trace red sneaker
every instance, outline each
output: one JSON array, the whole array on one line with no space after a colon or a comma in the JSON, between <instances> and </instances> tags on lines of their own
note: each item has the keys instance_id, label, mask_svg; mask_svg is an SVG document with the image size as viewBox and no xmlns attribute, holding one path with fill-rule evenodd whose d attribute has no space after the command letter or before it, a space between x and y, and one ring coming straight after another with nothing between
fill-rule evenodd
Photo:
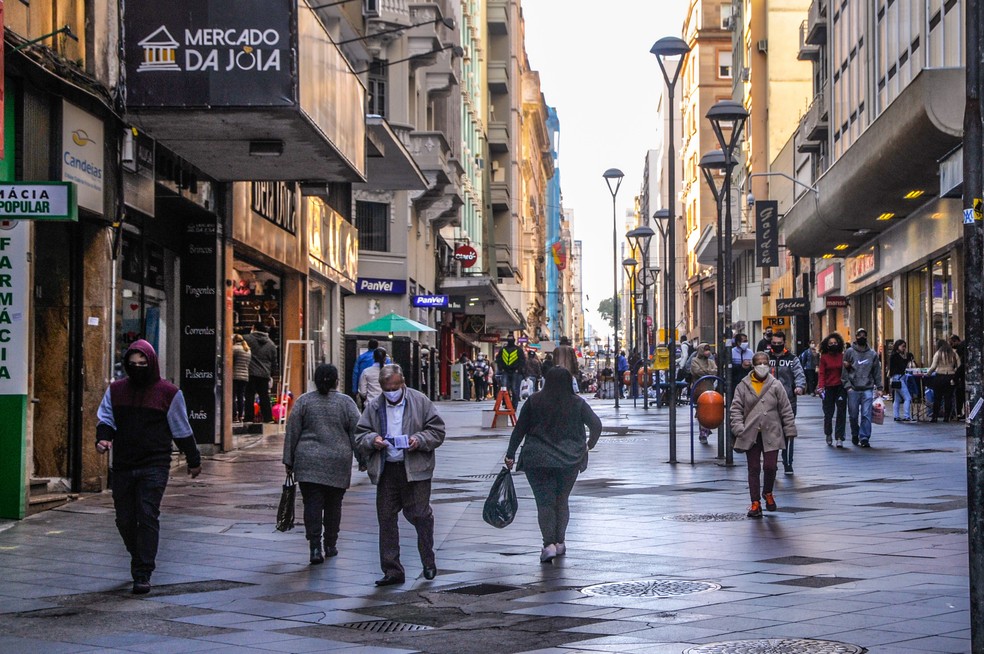
<instances>
[{"instance_id":1,"label":"red sneaker","mask_svg":"<svg viewBox=\"0 0 984 654\"><path fill-rule=\"evenodd\" d=\"M751 518L758 518L762 517L762 509L760 501L753 501L746 515Z\"/></svg>"},{"instance_id":2,"label":"red sneaker","mask_svg":"<svg viewBox=\"0 0 984 654\"><path fill-rule=\"evenodd\" d=\"M766 510L772 512L777 510L777 505L775 501L773 493L764 493L765 506Z\"/></svg>"}]
</instances>

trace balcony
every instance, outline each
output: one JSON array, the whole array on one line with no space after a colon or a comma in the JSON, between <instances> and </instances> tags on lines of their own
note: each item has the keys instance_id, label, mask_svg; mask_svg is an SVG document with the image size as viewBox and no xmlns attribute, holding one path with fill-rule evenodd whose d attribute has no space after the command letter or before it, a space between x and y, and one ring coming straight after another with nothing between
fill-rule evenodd
<instances>
[{"instance_id":1,"label":"balcony","mask_svg":"<svg viewBox=\"0 0 984 654\"><path fill-rule=\"evenodd\" d=\"M503 153L509 151L509 131L508 124L504 122L490 122L488 132L489 150L494 153Z\"/></svg>"},{"instance_id":2,"label":"balcony","mask_svg":"<svg viewBox=\"0 0 984 654\"><path fill-rule=\"evenodd\" d=\"M245 11L231 16L222 0L178 0L162 5L141 2L128 8L124 18L127 86L127 120L209 176L220 181L252 180L287 181L291 180L360 182L365 180L366 132L364 109L367 92L315 13L308 10L307 0L270 0L260 12Z\"/></svg>"},{"instance_id":3,"label":"balcony","mask_svg":"<svg viewBox=\"0 0 984 654\"><path fill-rule=\"evenodd\" d=\"M825 84L824 88L814 99L804 118L804 126L805 138L810 141L822 141L827 139L829 127L828 121L829 107L828 96L829 98L829 84Z\"/></svg>"},{"instance_id":4,"label":"balcony","mask_svg":"<svg viewBox=\"0 0 984 654\"><path fill-rule=\"evenodd\" d=\"M805 43L818 46L827 44L827 0L813 0L809 9Z\"/></svg>"},{"instance_id":5,"label":"balcony","mask_svg":"<svg viewBox=\"0 0 984 654\"><path fill-rule=\"evenodd\" d=\"M503 35L508 34L509 29L508 0L488 0L487 17L488 30L491 35Z\"/></svg>"},{"instance_id":6,"label":"balcony","mask_svg":"<svg viewBox=\"0 0 984 654\"><path fill-rule=\"evenodd\" d=\"M511 196L509 186L507 182L501 181L498 182L494 181L490 184L492 208L494 212L510 211L511 207Z\"/></svg>"},{"instance_id":7,"label":"balcony","mask_svg":"<svg viewBox=\"0 0 984 654\"><path fill-rule=\"evenodd\" d=\"M464 172L442 132L424 132L418 131L408 133L408 149L427 180L427 189L413 199L415 209L430 222L440 227L459 224L460 218L458 209L463 205L461 178Z\"/></svg>"},{"instance_id":8,"label":"balcony","mask_svg":"<svg viewBox=\"0 0 984 654\"><path fill-rule=\"evenodd\" d=\"M808 21L803 21L800 26L799 31L799 49L797 59L801 61L818 61L820 57L820 46L807 43L808 25Z\"/></svg>"},{"instance_id":9,"label":"balcony","mask_svg":"<svg viewBox=\"0 0 984 654\"><path fill-rule=\"evenodd\" d=\"M508 93L509 89L509 68L507 62L493 61L488 64L488 83L490 92L500 94Z\"/></svg>"}]
</instances>

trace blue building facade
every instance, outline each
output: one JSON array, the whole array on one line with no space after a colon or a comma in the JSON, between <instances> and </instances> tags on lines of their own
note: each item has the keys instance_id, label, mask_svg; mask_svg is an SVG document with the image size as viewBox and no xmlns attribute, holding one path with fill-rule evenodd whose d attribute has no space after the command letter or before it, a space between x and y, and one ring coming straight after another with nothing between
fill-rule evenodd
<instances>
[{"instance_id":1,"label":"blue building facade","mask_svg":"<svg viewBox=\"0 0 984 654\"><path fill-rule=\"evenodd\" d=\"M567 335L568 325L564 324L563 297L563 284L562 273L554 261L553 245L562 241L562 225L563 213L561 189L561 172L559 161L560 124L556 109L548 106L547 129L551 145L551 151L554 161L554 174L547 187L547 219L545 245L546 279L546 294L548 325L551 340L556 341L562 336Z\"/></svg>"}]
</instances>

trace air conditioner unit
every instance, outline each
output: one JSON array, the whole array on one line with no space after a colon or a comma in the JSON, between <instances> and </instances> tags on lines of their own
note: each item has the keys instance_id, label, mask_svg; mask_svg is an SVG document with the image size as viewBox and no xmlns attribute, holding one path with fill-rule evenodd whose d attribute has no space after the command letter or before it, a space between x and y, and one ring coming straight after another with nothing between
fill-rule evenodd
<instances>
[{"instance_id":1,"label":"air conditioner unit","mask_svg":"<svg viewBox=\"0 0 984 654\"><path fill-rule=\"evenodd\" d=\"M722 29L730 31L734 29L735 23L734 16L727 16L722 19L722 23L721 25Z\"/></svg>"},{"instance_id":2,"label":"air conditioner unit","mask_svg":"<svg viewBox=\"0 0 984 654\"><path fill-rule=\"evenodd\" d=\"M767 54L768 52L768 41L764 39L757 41L757 48L760 53Z\"/></svg>"},{"instance_id":3,"label":"air conditioner unit","mask_svg":"<svg viewBox=\"0 0 984 654\"><path fill-rule=\"evenodd\" d=\"M743 82L748 82L750 78L750 69L746 67L742 69L741 74L741 78Z\"/></svg>"},{"instance_id":4,"label":"air conditioner unit","mask_svg":"<svg viewBox=\"0 0 984 654\"><path fill-rule=\"evenodd\" d=\"M379 17L379 0L364 0L363 5L363 13L364 17L368 18Z\"/></svg>"}]
</instances>

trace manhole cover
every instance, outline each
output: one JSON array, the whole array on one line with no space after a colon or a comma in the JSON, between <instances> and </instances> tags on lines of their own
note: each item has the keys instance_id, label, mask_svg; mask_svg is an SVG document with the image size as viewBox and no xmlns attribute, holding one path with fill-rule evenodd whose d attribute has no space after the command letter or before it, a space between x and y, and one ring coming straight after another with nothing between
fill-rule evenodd
<instances>
[{"instance_id":1,"label":"manhole cover","mask_svg":"<svg viewBox=\"0 0 984 654\"><path fill-rule=\"evenodd\" d=\"M478 596L482 596L518 590L520 587L506 585L485 583L449 589L442 592Z\"/></svg>"},{"instance_id":2,"label":"manhole cover","mask_svg":"<svg viewBox=\"0 0 984 654\"><path fill-rule=\"evenodd\" d=\"M695 514L681 514L670 516L666 516L664 519L686 522L722 522L741 521L746 519L745 513L697 513Z\"/></svg>"},{"instance_id":3,"label":"manhole cover","mask_svg":"<svg viewBox=\"0 0 984 654\"><path fill-rule=\"evenodd\" d=\"M721 586L712 582L663 579L652 579L600 584L583 588L582 593L593 596L624 597L670 597L694 594L709 591L720 590Z\"/></svg>"},{"instance_id":4,"label":"manhole cover","mask_svg":"<svg viewBox=\"0 0 984 654\"><path fill-rule=\"evenodd\" d=\"M830 586L856 582L862 580L857 578L835 577L804 577L772 582L773 584L811 588L824 588Z\"/></svg>"},{"instance_id":5,"label":"manhole cover","mask_svg":"<svg viewBox=\"0 0 984 654\"><path fill-rule=\"evenodd\" d=\"M374 633L387 633L408 632L433 630L433 627L423 625L387 620L375 620L373 621L367 621L344 623L337 625L340 627L369 632Z\"/></svg>"},{"instance_id":6,"label":"manhole cover","mask_svg":"<svg viewBox=\"0 0 984 654\"><path fill-rule=\"evenodd\" d=\"M13 614L17 617L22 618L60 618L73 617L82 615L82 609L64 607L57 607L53 608L41 609L36 610L20 612Z\"/></svg>"},{"instance_id":7,"label":"manhole cover","mask_svg":"<svg viewBox=\"0 0 984 654\"><path fill-rule=\"evenodd\" d=\"M683 654L864 654L868 650L858 646L839 642L807 639L762 639L760 640L750 640L730 641L701 645L686 650Z\"/></svg>"},{"instance_id":8,"label":"manhole cover","mask_svg":"<svg viewBox=\"0 0 984 654\"><path fill-rule=\"evenodd\" d=\"M236 508L246 510L251 510L266 511L266 510L275 511L279 509L278 505L270 504L253 504L251 505L237 505Z\"/></svg>"}]
</instances>

